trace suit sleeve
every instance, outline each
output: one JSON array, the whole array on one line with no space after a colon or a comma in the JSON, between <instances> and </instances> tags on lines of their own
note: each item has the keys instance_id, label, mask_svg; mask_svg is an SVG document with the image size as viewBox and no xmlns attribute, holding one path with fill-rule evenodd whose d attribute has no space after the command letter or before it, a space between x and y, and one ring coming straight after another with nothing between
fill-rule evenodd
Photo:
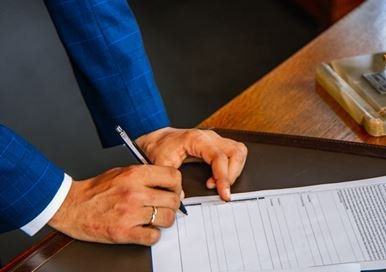
<instances>
[{"instance_id":1,"label":"suit sleeve","mask_svg":"<svg viewBox=\"0 0 386 272\"><path fill-rule=\"evenodd\" d=\"M133 14L126 0L109 0L105 1L95 0L45 0L46 5L70 59L83 96L90 111L103 145L107 147L122 143L114 129L116 125L122 126L132 138L136 138L144 134L169 125L169 121L161 98L154 80L151 68L143 46L141 34Z\"/></svg>"},{"instance_id":2,"label":"suit sleeve","mask_svg":"<svg viewBox=\"0 0 386 272\"><path fill-rule=\"evenodd\" d=\"M47 207L55 196L61 185L64 178L64 171L58 168L33 147L9 129L0 124L0 232L4 232L22 227L35 218Z\"/></svg>"}]
</instances>

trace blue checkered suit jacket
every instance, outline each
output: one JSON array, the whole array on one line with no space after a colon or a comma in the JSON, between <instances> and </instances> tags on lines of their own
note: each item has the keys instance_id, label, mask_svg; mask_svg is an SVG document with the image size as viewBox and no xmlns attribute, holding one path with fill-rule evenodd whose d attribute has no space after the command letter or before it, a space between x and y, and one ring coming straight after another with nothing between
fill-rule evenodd
<instances>
[{"instance_id":1,"label":"blue checkered suit jacket","mask_svg":"<svg viewBox=\"0 0 386 272\"><path fill-rule=\"evenodd\" d=\"M119 124L134 138L162 127L168 126L169 122L160 96L154 81L149 63L142 44L141 35L132 12L125 0L44 0L63 43L69 55L84 98L93 118L102 142L105 147L116 145L121 142L114 131L114 126ZM21 227L39 214L48 204L52 199L60 186L63 179L63 171L54 165L35 149L9 129L0 125L0 233Z\"/></svg>"}]
</instances>

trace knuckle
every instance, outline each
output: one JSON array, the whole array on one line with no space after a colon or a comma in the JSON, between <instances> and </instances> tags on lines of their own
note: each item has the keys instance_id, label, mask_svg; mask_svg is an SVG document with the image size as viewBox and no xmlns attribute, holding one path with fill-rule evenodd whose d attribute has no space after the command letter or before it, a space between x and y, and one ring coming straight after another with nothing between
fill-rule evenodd
<instances>
[{"instance_id":1,"label":"knuckle","mask_svg":"<svg viewBox=\"0 0 386 272\"><path fill-rule=\"evenodd\" d=\"M186 137L188 141L196 141L203 137L203 132L201 130L195 129L190 129L185 132L185 137Z\"/></svg>"},{"instance_id":2,"label":"knuckle","mask_svg":"<svg viewBox=\"0 0 386 272\"><path fill-rule=\"evenodd\" d=\"M178 195L175 195L172 199L172 209L177 210L179 207L180 203L180 199Z\"/></svg>"},{"instance_id":3,"label":"knuckle","mask_svg":"<svg viewBox=\"0 0 386 272\"><path fill-rule=\"evenodd\" d=\"M151 170L148 165L132 165L127 167L123 168L121 176L127 180L128 181L135 181L131 184L135 185L133 184L143 183L143 181L148 179L151 175Z\"/></svg>"},{"instance_id":4,"label":"knuckle","mask_svg":"<svg viewBox=\"0 0 386 272\"><path fill-rule=\"evenodd\" d=\"M174 223L175 219L175 212L172 210L169 209L165 211L165 221L166 227L169 227Z\"/></svg>"},{"instance_id":5,"label":"knuckle","mask_svg":"<svg viewBox=\"0 0 386 272\"><path fill-rule=\"evenodd\" d=\"M237 143L237 145L232 150L230 155L235 158L241 161L242 160L247 156L248 151L246 146L242 143Z\"/></svg>"},{"instance_id":6,"label":"knuckle","mask_svg":"<svg viewBox=\"0 0 386 272\"><path fill-rule=\"evenodd\" d=\"M132 206L136 206L139 205L144 202L144 195L138 192L128 189L123 192L124 196L124 200L125 204L129 204ZM123 211L129 210L129 207L126 205L126 207L121 208L126 210Z\"/></svg>"},{"instance_id":7,"label":"knuckle","mask_svg":"<svg viewBox=\"0 0 386 272\"><path fill-rule=\"evenodd\" d=\"M129 167L122 168L122 175L126 177L132 177L137 171L138 166L127 166Z\"/></svg>"},{"instance_id":8,"label":"knuckle","mask_svg":"<svg viewBox=\"0 0 386 272\"><path fill-rule=\"evenodd\" d=\"M145 237L144 242L147 245L152 245L159 241L160 237L160 232L159 230L154 228L150 231L149 231Z\"/></svg>"},{"instance_id":9,"label":"knuckle","mask_svg":"<svg viewBox=\"0 0 386 272\"><path fill-rule=\"evenodd\" d=\"M213 137L218 137L219 136L215 131L209 129L207 130L204 131L210 136Z\"/></svg>"},{"instance_id":10,"label":"knuckle","mask_svg":"<svg viewBox=\"0 0 386 272\"><path fill-rule=\"evenodd\" d=\"M110 214L114 215L114 216L119 218L119 219L124 216L128 213L130 212L129 206L123 201L119 201L114 203L113 202L110 206L109 204L109 210Z\"/></svg>"},{"instance_id":11,"label":"knuckle","mask_svg":"<svg viewBox=\"0 0 386 272\"><path fill-rule=\"evenodd\" d=\"M136 200L136 193L133 191L129 189L131 188L124 188L123 190L122 188L121 194L122 192L123 200L125 201L129 201L133 199Z\"/></svg>"},{"instance_id":12,"label":"knuckle","mask_svg":"<svg viewBox=\"0 0 386 272\"><path fill-rule=\"evenodd\" d=\"M245 156L248 154L248 150L247 146L243 143L238 143L238 148L244 157Z\"/></svg>"},{"instance_id":13,"label":"knuckle","mask_svg":"<svg viewBox=\"0 0 386 272\"><path fill-rule=\"evenodd\" d=\"M177 169L171 168L172 173L170 174L172 174L172 178L180 183L182 179L182 173Z\"/></svg>"},{"instance_id":14,"label":"knuckle","mask_svg":"<svg viewBox=\"0 0 386 272\"><path fill-rule=\"evenodd\" d=\"M111 243L119 243L121 239L122 235L122 234L119 227L114 226L110 226L106 228L107 238Z\"/></svg>"},{"instance_id":15,"label":"knuckle","mask_svg":"<svg viewBox=\"0 0 386 272\"><path fill-rule=\"evenodd\" d=\"M116 168L112 168L106 171L105 173L108 174L114 174L119 173L123 170L122 169L121 167L114 167Z\"/></svg>"},{"instance_id":16,"label":"knuckle","mask_svg":"<svg viewBox=\"0 0 386 272\"><path fill-rule=\"evenodd\" d=\"M168 171L167 173L169 177L173 183L174 184L181 184L182 179L182 175L180 171L179 170L172 167L168 167L167 170Z\"/></svg>"}]
</instances>

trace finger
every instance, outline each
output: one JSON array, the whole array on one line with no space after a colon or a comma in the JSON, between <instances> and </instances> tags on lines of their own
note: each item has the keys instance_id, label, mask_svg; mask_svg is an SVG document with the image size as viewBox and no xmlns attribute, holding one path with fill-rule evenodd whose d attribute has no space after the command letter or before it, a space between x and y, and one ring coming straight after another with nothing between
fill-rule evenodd
<instances>
[{"instance_id":1,"label":"finger","mask_svg":"<svg viewBox=\"0 0 386 272\"><path fill-rule=\"evenodd\" d=\"M228 170L230 183L233 184L240 175L245 165L246 160L248 151L247 150L246 146L244 144L240 143L230 140L226 139L231 143L227 143L224 147L224 152L228 155L229 159L229 165Z\"/></svg>"},{"instance_id":2,"label":"finger","mask_svg":"<svg viewBox=\"0 0 386 272\"><path fill-rule=\"evenodd\" d=\"M209 164L213 157L219 154L217 153L222 153L231 160L228 166L228 173L227 177L232 185L236 179L240 174L244 165L247 152L245 145L231 139L224 138L220 136L216 133L209 130L205 131L201 130L202 131L192 131L194 138L190 140L191 145L188 145L188 152L193 155L201 157ZM210 179L207 184L208 188L212 188L213 184ZM218 179L217 175L215 178Z\"/></svg>"},{"instance_id":3,"label":"finger","mask_svg":"<svg viewBox=\"0 0 386 272\"><path fill-rule=\"evenodd\" d=\"M246 161L247 150L245 146L231 140L226 139L227 143L223 148L225 153L229 156L228 163L228 179L208 179L207 184L208 188L214 187L214 183L221 198L226 201L230 201L231 196L230 193L230 186L234 183L241 173Z\"/></svg>"},{"instance_id":4,"label":"finger","mask_svg":"<svg viewBox=\"0 0 386 272\"><path fill-rule=\"evenodd\" d=\"M153 188L148 188L144 193L144 200L143 205L152 207L153 206L157 207L168 208L172 210L177 211L180 205L181 197L180 199L181 194L179 195L173 192L166 191L161 189Z\"/></svg>"},{"instance_id":5,"label":"finger","mask_svg":"<svg viewBox=\"0 0 386 272\"><path fill-rule=\"evenodd\" d=\"M216 187L216 182L213 177L211 177L207 180L206 185L208 189L215 189Z\"/></svg>"},{"instance_id":6,"label":"finger","mask_svg":"<svg viewBox=\"0 0 386 272\"><path fill-rule=\"evenodd\" d=\"M209 146L201 151L202 157L204 161L211 165L214 180L216 184L217 190L221 198L226 201L230 201L230 183L228 175L228 167L229 161L225 153L218 148L214 146ZM213 183L212 181L208 181L210 187Z\"/></svg>"},{"instance_id":7,"label":"finger","mask_svg":"<svg viewBox=\"0 0 386 272\"><path fill-rule=\"evenodd\" d=\"M215 158L211 164L212 167L213 177L216 183L217 190L220 196L223 200L228 201L230 200L230 186L231 184L228 177L228 165L229 161L227 157L222 153L218 153L216 158Z\"/></svg>"},{"instance_id":8,"label":"finger","mask_svg":"<svg viewBox=\"0 0 386 272\"><path fill-rule=\"evenodd\" d=\"M220 197L225 201L230 201L231 199L230 184L229 180L216 180L216 185L217 191Z\"/></svg>"},{"instance_id":9,"label":"finger","mask_svg":"<svg viewBox=\"0 0 386 272\"><path fill-rule=\"evenodd\" d=\"M244 167L246 160L245 158L232 156L229 159L229 176L230 184L233 185L233 184L240 175Z\"/></svg>"},{"instance_id":10,"label":"finger","mask_svg":"<svg viewBox=\"0 0 386 272\"><path fill-rule=\"evenodd\" d=\"M173 210L167 208L157 207L156 206L157 211L153 222L151 225L158 227L166 228L172 226L176 218L176 212ZM153 207L146 207L147 218L144 219L143 225L150 225L153 214Z\"/></svg>"},{"instance_id":11,"label":"finger","mask_svg":"<svg viewBox=\"0 0 386 272\"><path fill-rule=\"evenodd\" d=\"M138 226L131 229L130 241L126 241L129 243L141 244L142 245L150 246L158 242L161 236L160 230L156 227L152 226Z\"/></svg>"},{"instance_id":12,"label":"finger","mask_svg":"<svg viewBox=\"0 0 386 272\"><path fill-rule=\"evenodd\" d=\"M227 179L228 175L228 159L225 153L215 146L213 146L209 145L202 149L201 154L203 160L211 166L213 172L213 176L216 180L223 179Z\"/></svg>"},{"instance_id":13,"label":"finger","mask_svg":"<svg viewBox=\"0 0 386 272\"><path fill-rule=\"evenodd\" d=\"M182 176L180 171L171 167L167 167L155 166L154 165L150 167L148 165L146 168L146 176L144 182L145 186L152 188L156 187L163 188L170 191L174 192L179 195L181 194L182 187Z\"/></svg>"}]
</instances>

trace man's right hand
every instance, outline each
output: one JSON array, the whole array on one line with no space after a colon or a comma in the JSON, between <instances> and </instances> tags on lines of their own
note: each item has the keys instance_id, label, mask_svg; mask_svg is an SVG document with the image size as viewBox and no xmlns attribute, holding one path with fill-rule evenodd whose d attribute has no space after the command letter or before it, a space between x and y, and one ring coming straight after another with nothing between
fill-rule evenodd
<instances>
[{"instance_id":1,"label":"man's right hand","mask_svg":"<svg viewBox=\"0 0 386 272\"><path fill-rule=\"evenodd\" d=\"M181 175L179 171L173 168L148 165L142 165L112 169L100 175L80 182L74 181L68 194L61 207L50 221L49 225L59 231L79 240L107 243L131 243L149 245L156 243L160 237L160 231L157 227L168 227L172 225L175 219L175 215L180 205L180 198L183 194L181 187ZM153 226L147 226L151 219L154 205L158 210Z\"/></svg>"}]
</instances>

